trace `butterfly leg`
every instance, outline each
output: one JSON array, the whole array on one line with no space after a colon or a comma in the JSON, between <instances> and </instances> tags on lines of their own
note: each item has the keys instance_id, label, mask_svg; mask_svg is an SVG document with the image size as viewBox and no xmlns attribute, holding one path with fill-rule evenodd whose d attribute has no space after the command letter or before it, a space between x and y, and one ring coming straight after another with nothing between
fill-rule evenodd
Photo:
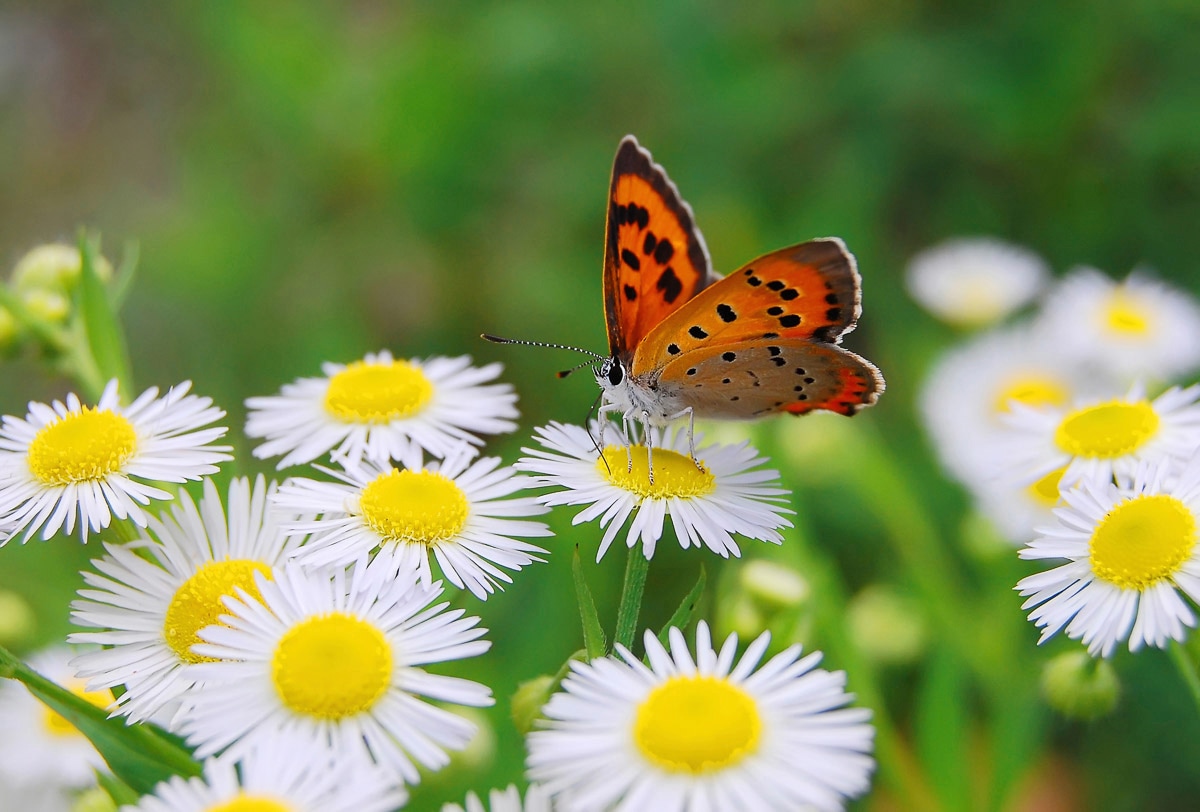
<instances>
[{"instance_id":1,"label":"butterfly leg","mask_svg":"<svg viewBox=\"0 0 1200 812\"><path fill-rule=\"evenodd\" d=\"M698 459L696 455L694 436L694 411L693 407L688 407L669 417L669 420L675 420L687 416L689 421L688 432L690 458L699 471L704 472L705 470L702 464Z\"/></svg>"},{"instance_id":2,"label":"butterfly leg","mask_svg":"<svg viewBox=\"0 0 1200 812\"><path fill-rule=\"evenodd\" d=\"M653 456L653 437L651 429L650 416L648 410L642 410L641 415L643 430L643 440L647 449L648 461L648 480L650 485L654 485Z\"/></svg>"}]
</instances>

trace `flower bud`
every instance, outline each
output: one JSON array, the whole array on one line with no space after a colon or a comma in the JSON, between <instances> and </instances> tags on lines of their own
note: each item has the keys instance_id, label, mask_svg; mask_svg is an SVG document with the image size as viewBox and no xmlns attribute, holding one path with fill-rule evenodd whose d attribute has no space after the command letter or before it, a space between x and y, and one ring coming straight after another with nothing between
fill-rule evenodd
<instances>
[{"instance_id":1,"label":"flower bud","mask_svg":"<svg viewBox=\"0 0 1200 812\"><path fill-rule=\"evenodd\" d=\"M28 602L18 593L7 590L0 590L0 645L9 648L20 648L27 644L34 636L37 623L34 611Z\"/></svg>"},{"instance_id":2,"label":"flower bud","mask_svg":"<svg viewBox=\"0 0 1200 812\"><path fill-rule=\"evenodd\" d=\"M76 246L60 243L52 243L33 248L18 261L12 273L12 285L17 291L22 292L38 289L66 292L76 285L80 276L82 264L79 250ZM94 265L95 271L100 280L106 282L113 277L113 269L108 260L97 254Z\"/></svg>"},{"instance_id":3,"label":"flower bud","mask_svg":"<svg viewBox=\"0 0 1200 812\"><path fill-rule=\"evenodd\" d=\"M511 714L517 730L523 735L532 730L533 724L541 715L541 711L556 686L555 678L550 675L541 675L520 684L511 699Z\"/></svg>"},{"instance_id":4,"label":"flower bud","mask_svg":"<svg viewBox=\"0 0 1200 812\"><path fill-rule=\"evenodd\" d=\"M1087 720L1106 715L1114 709L1119 699L1121 683L1109 660L1092 658L1086 651L1078 650L1065 653L1054 657L1044 666L1040 681L1041 693L1051 707L1066 717Z\"/></svg>"},{"instance_id":5,"label":"flower bud","mask_svg":"<svg viewBox=\"0 0 1200 812\"><path fill-rule=\"evenodd\" d=\"M22 302L32 315L45 321L56 322L64 322L70 311L70 302L63 294L47 288L25 290L21 295Z\"/></svg>"},{"instance_id":6,"label":"flower bud","mask_svg":"<svg viewBox=\"0 0 1200 812\"><path fill-rule=\"evenodd\" d=\"M916 601L893 587L877 584L866 587L853 597L848 608L848 624L850 633L862 651L874 661L885 664L903 664L915 661L926 649L928 637L927 625Z\"/></svg>"}]
</instances>

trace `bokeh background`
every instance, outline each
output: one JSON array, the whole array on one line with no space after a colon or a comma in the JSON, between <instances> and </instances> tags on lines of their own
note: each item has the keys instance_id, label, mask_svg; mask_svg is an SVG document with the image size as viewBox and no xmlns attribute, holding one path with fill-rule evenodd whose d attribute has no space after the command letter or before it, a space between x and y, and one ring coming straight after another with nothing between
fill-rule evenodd
<instances>
[{"instance_id":1,"label":"bokeh background","mask_svg":"<svg viewBox=\"0 0 1200 812\"><path fill-rule=\"evenodd\" d=\"M1021 0L976 5L906 1L581 3L580 2L103 3L0 3L0 264L10 267L31 246L96 228L114 261L131 241L140 246L139 276L123 311L138 386L192 380L242 424L244 399L379 348L404 356L470 353L480 361L503 360L522 397L525 434L488 447L512 460L535 423L582 420L596 392L586 374L558 383L551 372L577 362L570 354L486 345L481 330L604 350L599 268L608 173L619 137L633 132L668 170L695 211L718 270L727 272L760 253L814 236L840 235L857 255L864 280L864 318L847 343L883 368L889 389L879 406L855 420L887 439L897 470L930 504L939 529L952 536L966 498L937 471L914 419L913 399L928 362L955 337L912 305L901 284L906 260L919 249L950 236L988 234L1031 246L1059 271L1086 262L1119 277L1142 263L1190 291L1200 287L1200 107L1200 7L1176 0L1118 4ZM1044 718L1035 724L1047 748L1034 753L1083 808L1166 809L1200 792L1200 727L1164 657L1125 661L1130 680L1119 714L1087 726ZM548 568L521 573L515 586L477 611L493 629L498 761L431 785L422 803L516 777L520 743L504 719L517 680L554 670L579 643L570 605L569 545L588 540L566 532ZM828 540L852 588L869 582L889 566L852 498L821 485L820 466L854 466L849 450L838 459L816 457L798 490L820 538ZM38 642L61 637L78 569L95 550L40 544L0 550L0 586L26 594L39 611ZM68 386L27 355L3 366L0 407L22 414L26 400L60 397ZM662 621L695 576L695 558L668 558L664 570L652 571L650 620ZM899 708L920 678L916 670L889 674ZM241 472L264 470L234 431ZM1007 595L1020 634L1036 638ZM619 558L596 579L619 580ZM612 587L600 584L601 605L611 608Z\"/></svg>"}]
</instances>

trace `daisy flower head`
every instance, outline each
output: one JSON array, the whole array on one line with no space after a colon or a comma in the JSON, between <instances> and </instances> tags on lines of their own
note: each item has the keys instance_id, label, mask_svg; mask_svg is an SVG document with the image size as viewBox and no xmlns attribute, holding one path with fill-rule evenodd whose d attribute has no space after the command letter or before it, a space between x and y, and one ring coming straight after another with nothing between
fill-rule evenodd
<instances>
[{"instance_id":1,"label":"daisy flower head","mask_svg":"<svg viewBox=\"0 0 1200 812\"><path fill-rule=\"evenodd\" d=\"M994 477L998 452L1005 446L1007 433L1004 422L1014 402L1030 407L1063 407L1097 389L1041 335L1025 324L986 332L949 351L936 361L920 389L919 406L924 427L944 468L966 485L973 486Z\"/></svg>"},{"instance_id":2,"label":"daisy flower head","mask_svg":"<svg viewBox=\"0 0 1200 812\"><path fill-rule=\"evenodd\" d=\"M919 305L941 320L957 326L976 327L999 321L1032 300L1044 287L1048 274L1047 264L1032 250L992 238L955 238L923 250L910 260L906 274L908 292Z\"/></svg>"},{"instance_id":3,"label":"daisy flower head","mask_svg":"<svg viewBox=\"0 0 1200 812\"><path fill-rule=\"evenodd\" d=\"M483 601L502 583L513 582L507 572L540 561L546 550L517 538L550 536L547 525L522 518L546 513L549 509L532 496L509 497L527 487L531 478L517 475L497 458L472 459L475 451L463 444L442 461L423 465L420 452L410 453L405 467L380 466L368 461L339 471L322 468L340 481L326 482L302 478L289 479L275 497L276 504L302 517L287 526L287 532L311 535L307 543L295 551L296 559L305 566L345 566L379 549L379 557L391 560L394 569L415 569L425 587L432 583L430 559L435 559L443 576L460 589L464 588Z\"/></svg>"},{"instance_id":4,"label":"daisy flower head","mask_svg":"<svg viewBox=\"0 0 1200 812\"><path fill-rule=\"evenodd\" d=\"M57 790L78 789L95 785L95 770L106 768L103 759L84 735L63 717L39 701L20 682L4 679L0 686L0 787ZM82 680L76 678L69 664L73 651L65 646L42 650L29 658L30 667L45 677L99 707L107 707L114 698L109 690L88 692Z\"/></svg>"},{"instance_id":5,"label":"daisy flower head","mask_svg":"<svg viewBox=\"0 0 1200 812\"><path fill-rule=\"evenodd\" d=\"M459 804L447 803L442 806L441 812L552 812L553 808L549 795L538 784L530 784L523 798L516 785L510 785L504 790L492 789L488 794L486 803L472 791L465 798L465 807Z\"/></svg>"},{"instance_id":6,"label":"daisy flower head","mask_svg":"<svg viewBox=\"0 0 1200 812\"><path fill-rule=\"evenodd\" d=\"M768 648L769 634L759 636L736 663L737 636L730 634L718 651L713 648L707 624L699 623L694 658L678 628L670 629L670 652L648 631L645 638L648 665L619 645L618 656L571 663L571 672L544 708L545 726L528 735L528 773L564 808L575 810L706 809L842 809L845 800L866 792L873 767L873 735L869 710L846 707L854 698L845 691L845 674L817 668L820 652L801 658L799 644L786 649L755 670Z\"/></svg>"},{"instance_id":7,"label":"daisy flower head","mask_svg":"<svg viewBox=\"0 0 1200 812\"><path fill-rule=\"evenodd\" d=\"M177 776L158 785L152 794L144 796L134 805L121 807L122 812L209 812L242 810L263 812L390 812L407 802L407 792L372 765L332 762L321 752L306 753L295 748L282 748L277 750L255 750L239 763L227 757L210 758L203 764L204 776L187 779Z\"/></svg>"},{"instance_id":8,"label":"daisy flower head","mask_svg":"<svg viewBox=\"0 0 1200 812\"><path fill-rule=\"evenodd\" d=\"M477 435L512 432L517 426L516 394L510 384L493 383L503 368L497 363L474 368L469 357L396 360L385 350L349 364L324 363L324 377L301 379L285 385L278 396L248 398L247 436L266 440L252 452L260 459L283 455L277 468L307 463L329 453L352 464L364 458L382 464L404 457L413 446L441 458L465 442L477 446L483 443Z\"/></svg>"},{"instance_id":9,"label":"daisy flower head","mask_svg":"<svg viewBox=\"0 0 1200 812\"><path fill-rule=\"evenodd\" d=\"M535 485L561 488L540 497L546 505L588 505L573 518L573 525L598 519L605 531L596 555L599 562L626 522L632 519L625 541L630 550L640 542L647 560L652 557L668 516L682 548L705 546L723 557L741 555L733 535L775 543L783 541L778 529L792 525L783 515L793 511L782 506L790 492L780 486L778 471L758 467L767 462L748 443L702 446L703 435L695 434L696 460L690 458L688 434L669 427L652 435L653 478L651 482L646 446L632 444L611 422L604 427L608 437L617 436L599 452L593 437L600 437L600 423L592 423L592 433L583 427L552 422L534 433L542 448L525 448L526 455L514 467L536 474Z\"/></svg>"},{"instance_id":10,"label":"daisy flower head","mask_svg":"<svg viewBox=\"0 0 1200 812\"><path fill-rule=\"evenodd\" d=\"M159 399L157 387L149 389L128 406L120 405L116 379L108 383L96 407L84 406L74 394L52 404L31 403L25 419L5 415L0 426L0 522L8 532L4 540L23 532L23 542L40 532L44 540L63 530L70 535L78 522L83 541L87 541L88 534L108 527L113 518L130 520L143 528L148 520L142 508L153 499L170 500L173 495L149 483L156 482L182 483L216 473L216 463L232 459L229 447L210 444L227 433L226 427L205 427L225 415L210 399L187 394L191 382L180 383Z\"/></svg>"},{"instance_id":11,"label":"daisy flower head","mask_svg":"<svg viewBox=\"0 0 1200 812\"><path fill-rule=\"evenodd\" d=\"M258 578L261 601L243 593L243 601L226 599L230 614L201 632L197 653L215 660L192 666L204 689L186 696L180 728L201 759L223 750L235 759L255 750L298 746L326 751L335 759L375 763L412 785L420 779L414 761L433 771L450 763L445 749L462 749L475 733L475 724L426 700L477 707L493 705L490 689L476 682L429 673L422 666L476 656L490 648L475 617L463 617L463 610L447 611L448 603L430 605L442 592L440 581L427 587L416 582L413 572L393 573L376 565L357 564L352 570L306 570L291 564L275 569L274 579Z\"/></svg>"},{"instance_id":12,"label":"daisy flower head","mask_svg":"<svg viewBox=\"0 0 1200 812\"><path fill-rule=\"evenodd\" d=\"M1183 462L1200 443L1200 384L1183 389L1172 387L1151 401L1141 384L1135 384L1124 397L1100 400L1094 398L1079 400L1073 408L1051 407L1036 409L1015 402L1006 420L1009 430L1005 439L1007 461L1003 463L1009 478L1024 485L1044 480L1044 487L1050 491L1049 478L1057 477L1059 489L1072 486L1083 479L1129 478L1141 462L1170 457Z\"/></svg>"},{"instance_id":13,"label":"daisy flower head","mask_svg":"<svg viewBox=\"0 0 1200 812\"><path fill-rule=\"evenodd\" d=\"M1191 605L1200 601L1200 457L1197 453L1182 469L1171 459L1140 465L1128 486L1122 487L1105 478L1089 478L1064 493L1064 505L1055 511L1056 521L1019 553L1024 560L1067 559L1064 564L1021 580L1015 587L1026 600L1021 608L1032 609L1028 618L1043 630L1040 643L1064 629L1068 637L1081 640L1093 656L1107 657L1126 638L1131 652L1145 645L1163 648L1172 640L1182 641L1197 621Z\"/></svg>"},{"instance_id":14,"label":"daisy flower head","mask_svg":"<svg viewBox=\"0 0 1200 812\"><path fill-rule=\"evenodd\" d=\"M1141 378L1168 380L1200 368L1200 305L1187 293L1158 281L1144 271L1135 271L1123 281L1115 282L1094 268L1081 267L1070 272L1046 298L1040 322L1055 347L1075 361L1114 378L1123 384Z\"/></svg>"},{"instance_id":15,"label":"daisy flower head","mask_svg":"<svg viewBox=\"0 0 1200 812\"><path fill-rule=\"evenodd\" d=\"M195 683L188 666L206 660L192 651L200 630L216 622L226 610L221 598L235 595L238 587L257 597L256 571L268 576L302 540L285 536L267 500L276 488L259 476L252 487L246 478L234 479L229 486L227 514L215 485L208 479L198 506L185 491L167 514L149 520L149 537L124 545L105 545L107 555L92 562L97 572L83 572L86 585L72 605L72 621L79 627L97 630L72 633L70 642L98 644L105 647L82 654L74 662L78 674L95 687L125 686L114 711L139 722L171 708Z\"/></svg>"}]
</instances>

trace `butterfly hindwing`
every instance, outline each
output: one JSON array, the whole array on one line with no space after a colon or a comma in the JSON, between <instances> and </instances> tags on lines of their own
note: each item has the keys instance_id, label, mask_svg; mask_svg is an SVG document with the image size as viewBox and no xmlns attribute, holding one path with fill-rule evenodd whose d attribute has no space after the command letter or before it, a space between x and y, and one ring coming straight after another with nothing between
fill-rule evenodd
<instances>
[{"instance_id":1,"label":"butterfly hindwing","mask_svg":"<svg viewBox=\"0 0 1200 812\"><path fill-rule=\"evenodd\" d=\"M637 346L632 365L634 376L647 374L676 357L698 348L759 340L800 339L833 344L853 328L861 310L860 281L853 257L839 238L826 238L803 243L766 254L707 287L684 305L674 310Z\"/></svg>"},{"instance_id":2,"label":"butterfly hindwing","mask_svg":"<svg viewBox=\"0 0 1200 812\"><path fill-rule=\"evenodd\" d=\"M604 286L606 322L611 354L629 364L636 349L648 333L702 290L712 278L708 253L690 209L664 171L631 135L621 141L614 163L610 189L604 263Z\"/></svg>"},{"instance_id":3,"label":"butterfly hindwing","mask_svg":"<svg viewBox=\"0 0 1200 812\"><path fill-rule=\"evenodd\" d=\"M779 412L803 414L820 408L849 416L864 406L873 405L884 388L884 381L877 368L865 359L834 344L793 338L757 340L722 346L708 345L683 353L663 367L656 384L657 390L675 402L691 406L697 416L721 419L748 419Z\"/></svg>"}]
</instances>

